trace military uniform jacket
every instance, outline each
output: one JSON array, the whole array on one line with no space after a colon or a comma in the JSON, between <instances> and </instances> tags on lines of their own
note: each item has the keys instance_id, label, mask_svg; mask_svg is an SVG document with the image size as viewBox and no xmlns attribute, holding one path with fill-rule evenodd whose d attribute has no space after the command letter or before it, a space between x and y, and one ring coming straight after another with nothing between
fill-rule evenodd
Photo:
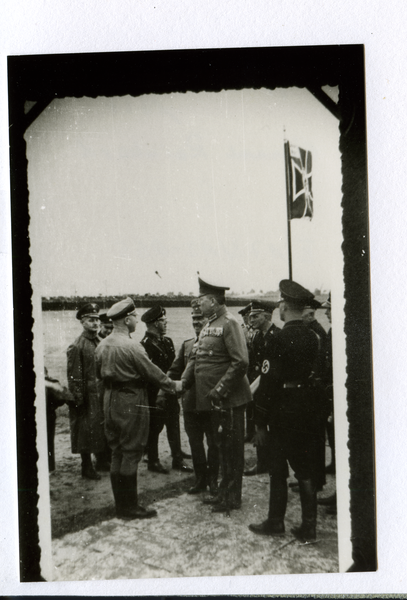
<instances>
[{"instance_id":1,"label":"military uniform jacket","mask_svg":"<svg viewBox=\"0 0 407 600\"><path fill-rule=\"evenodd\" d=\"M186 389L190 389L195 381L196 389L196 407L198 411L205 410L211 410L211 404L207 394L214 389L222 396L224 408L238 406L248 403L251 399L250 385L246 374L249 362L246 341L241 326L233 315L227 310L225 306L221 306L217 313L212 316L202 330L182 377L184 381Z\"/></svg>"},{"instance_id":2,"label":"military uniform jacket","mask_svg":"<svg viewBox=\"0 0 407 600\"><path fill-rule=\"evenodd\" d=\"M319 398L311 377L319 355L319 343L317 335L299 319L287 322L281 331L277 333L274 347L268 354L262 364L260 384L256 397L256 413L255 420L258 425L265 425L273 421L284 413L296 414L298 418L304 417L311 418L314 408L318 409ZM310 411L310 403L314 407Z\"/></svg>"},{"instance_id":3,"label":"military uniform jacket","mask_svg":"<svg viewBox=\"0 0 407 600\"><path fill-rule=\"evenodd\" d=\"M71 449L73 453L82 453L103 451L105 447L104 428L104 418L102 402L102 395L103 389L102 382L97 376L96 369L95 350L100 341L97 336L85 330L67 350L67 371L68 387L73 397L74 404L70 404Z\"/></svg>"},{"instance_id":4,"label":"military uniform jacket","mask_svg":"<svg viewBox=\"0 0 407 600\"><path fill-rule=\"evenodd\" d=\"M315 371L318 377L322 377L325 369L325 361L327 346L327 333L321 324L316 320L315 320L308 325L311 330L315 332L318 337L319 345L319 354L318 359L315 366Z\"/></svg>"},{"instance_id":5,"label":"military uniform jacket","mask_svg":"<svg viewBox=\"0 0 407 600\"><path fill-rule=\"evenodd\" d=\"M183 342L173 363L167 373L169 377L174 380L180 380L183 373L193 352L194 346L197 341L194 337ZM191 388L183 393L182 398L182 403L184 412L191 412L196 410L196 393L195 382Z\"/></svg>"},{"instance_id":6,"label":"military uniform jacket","mask_svg":"<svg viewBox=\"0 0 407 600\"><path fill-rule=\"evenodd\" d=\"M96 351L97 369L107 387L123 383L123 385L128 384L130 388L133 387L139 388L146 387L148 382L154 385L157 389L161 388L170 393L175 392L175 384L163 373L161 369L152 363L142 345L134 340L129 335L114 330L111 334L104 339L99 345Z\"/></svg>"},{"instance_id":7,"label":"military uniform jacket","mask_svg":"<svg viewBox=\"0 0 407 600\"><path fill-rule=\"evenodd\" d=\"M170 337L163 336L161 338L147 331L141 342L142 345L145 349L152 363L160 368L166 374L175 358L175 352L174 345ZM147 389L150 405L155 406L157 395L160 388L149 382Z\"/></svg>"},{"instance_id":8,"label":"military uniform jacket","mask_svg":"<svg viewBox=\"0 0 407 600\"><path fill-rule=\"evenodd\" d=\"M261 367L265 358L271 352L276 340L276 335L280 328L273 324L271 325L265 334L259 331L257 331L253 337L251 345L249 349L249 370L248 374L249 382L252 383L261 373Z\"/></svg>"}]
</instances>

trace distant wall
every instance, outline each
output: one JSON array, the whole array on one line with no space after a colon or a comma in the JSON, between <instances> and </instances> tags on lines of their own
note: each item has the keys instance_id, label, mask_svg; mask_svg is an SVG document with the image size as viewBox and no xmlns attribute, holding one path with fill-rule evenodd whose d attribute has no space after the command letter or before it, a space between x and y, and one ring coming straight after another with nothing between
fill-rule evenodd
<instances>
[{"instance_id":1,"label":"distant wall","mask_svg":"<svg viewBox=\"0 0 407 600\"><path fill-rule=\"evenodd\" d=\"M149 308L156 304L160 304L166 307L189 307L192 299L194 299L190 296L177 296L173 297L165 296L150 296L122 295L124 296L106 297L60 297L42 298L42 311L53 310L76 310L85 303L94 303L98 304L101 310L108 309L115 303L129 296L132 298L137 308ZM250 302L252 298L227 297L227 305L232 306L244 306Z\"/></svg>"},{"instance_id":2,"label":"distant wall","mask_svg":"<svg viewBox=\"0 0 407 600\"><path fill-rule=\"evenodd\" d=\"M81 297L65 297L61 296L46 298L42 298L42 311L55 310L78 310L80 306L86 303L94 303L98 304L101 310L109 309L113 304L127 297L131 297L135 304L136 308L149 308L156 304L160 304L167 308L172 307L189 307L193 297L189 296L143 296L128 294L120 296L94 297L89 296ZM229 306L245 306L255 298L260 299L265 299L273 301L277 301L279 297L279 292L272 292L265 294L261 294L249 297L226 296L226 304ZM317 295L316 297L321 303L327 299L327 295Z\"/></svg>"}]
</instances>

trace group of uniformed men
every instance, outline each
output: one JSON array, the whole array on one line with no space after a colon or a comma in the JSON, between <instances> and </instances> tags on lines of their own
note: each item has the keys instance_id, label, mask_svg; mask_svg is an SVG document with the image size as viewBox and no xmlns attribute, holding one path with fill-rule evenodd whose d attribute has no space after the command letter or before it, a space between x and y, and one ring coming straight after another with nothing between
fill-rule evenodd
<instances>
[{"instance_id":1,"label":"group of uniformed men","mask_svg":"<svg viewBox=\"0 0 407 600\"><path fill-rule=\"evenodd\" d=\"M137 312L131 297L116 303L103 315L100 332L99 307L95 304L84 305L76 314L83 327L82 335L68 348L68 383L73 400L69 403L72 451L82 455L82 477L100 479L97 471L109 469L117 516L124 519L149 518L157 514L155 510L141 507L137 499L137 480L138 464L146 453L149 471L168 473L158 459L158 438L165 425L171 451L173 468L184 472L193 471L183 460L191 457L181 450L178 396L182 397L184 422L190 445L196 482L188 493L195 494L209 490L202 502L212 505L212 511L229 513L240 508L242 500L242 477L266 472L270 474L269 515L263 523L248 526L253 532L265 535L283 535L287 496L288 464L298 480L302 511L302 523L291 531L302 543L316 540L317 491L325 481L325 429L332 413L332 361L331 340L315 319L315 309L321 306L310 292L295 282L286 279L280 282L280 301L276 303L254 301L240 311L244 321L243 327L225 306L225 292L230 288L212 285L199 278L199 299L192 301L192 322L196 336L184 342L176 355L172 340L165 335L167 324L165 307L153 306L141 316L148 330L140 344L130 337L137 325ZM244 442L251 440L257 448L257 465L244 472ZM281 330L270 322L277 303L284 326ZM324 305L330 321L330 298ZM91 452L96 456L96 470L91 459ZM328 427L330 441L334 429Z\"/></svg>"}]
</instances>

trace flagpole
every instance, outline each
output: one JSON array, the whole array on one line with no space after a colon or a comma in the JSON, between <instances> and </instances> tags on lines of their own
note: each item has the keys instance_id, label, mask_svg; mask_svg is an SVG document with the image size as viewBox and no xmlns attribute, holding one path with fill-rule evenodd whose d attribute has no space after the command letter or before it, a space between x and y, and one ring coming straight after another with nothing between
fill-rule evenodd
<instances>
[{"instance_id":1,"label":"flagpole","mask_svg":"<svg viewBox=\"0 0 407 600\"><path fill-rule=\"evenodd\" d=\"M287 213L287 222L288 244L288 251L289 273L289 279L292 280L292 263L291 240L291 214L290 210L291 200L291 189L290 166L290 149L288 141L284 141L285 163L286 189Z\"/></svg>"}]
</instances>

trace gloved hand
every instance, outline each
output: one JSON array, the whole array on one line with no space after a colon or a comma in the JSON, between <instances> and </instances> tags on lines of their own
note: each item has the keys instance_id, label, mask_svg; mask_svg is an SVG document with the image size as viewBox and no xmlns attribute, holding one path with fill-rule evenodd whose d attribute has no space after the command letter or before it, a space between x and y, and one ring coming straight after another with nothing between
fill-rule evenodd
<instances>
[{"instance_id":1,"label":"gloved hand","mask_svg":"<svg viewBox=\"0 0 407 600\"><path fill-rule=\"evenodd\" d=\"M221 395L214 389L213 389L208 393L208 397L211 402L212 407L215 409L219 410L221 407L221 403L223 399Z\"/></svg>"}]
</instances>

